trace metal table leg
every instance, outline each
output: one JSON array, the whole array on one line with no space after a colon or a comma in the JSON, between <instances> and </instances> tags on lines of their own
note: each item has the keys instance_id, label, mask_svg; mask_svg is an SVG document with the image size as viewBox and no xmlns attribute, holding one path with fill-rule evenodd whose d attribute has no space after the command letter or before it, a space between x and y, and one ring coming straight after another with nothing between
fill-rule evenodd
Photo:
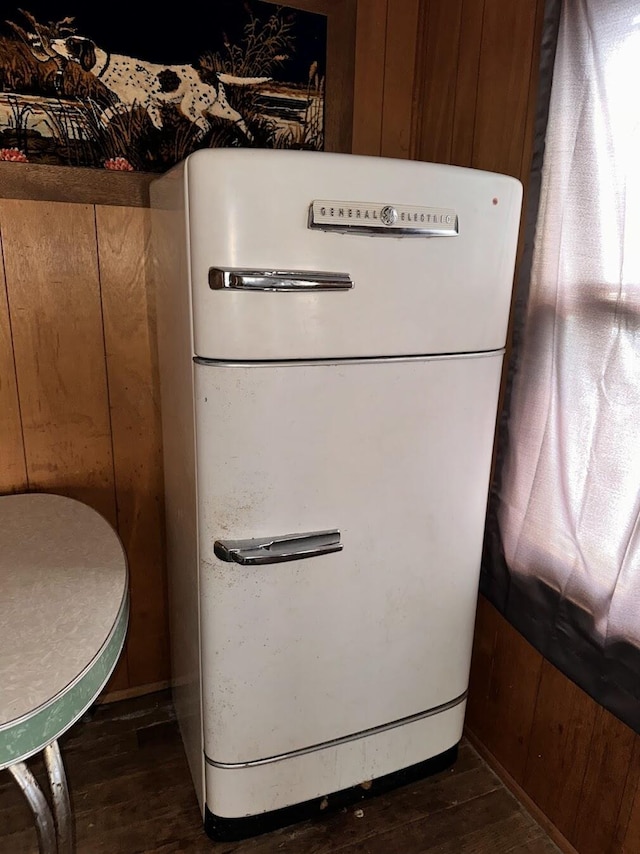
<instances>
[{"instance_id":1,"label":"metal table leg","mask_svg":"<svg viewBox=\"0 0 640 854\"><path fill-rule=\"evenodd\" d=\"M39 844L40 854L56 854L57 848L55 829L53 818L47 801L34 776L24 762L19 762L7 768L21 789L30 806L35 818Z\"/></svg>"},{"instance_id":2,"label":"metal table leg","mask_svg":"<svg viewBox=\"0 0 640 854\"><path fill-rule=\"evenodd\" d=\"M53 808L57 836L58 854L73 854L73 822L66 776L60 750L57 741L54 741L44 749L44 759L49 779L52 796Z\"/></svg>"}]
</instances>

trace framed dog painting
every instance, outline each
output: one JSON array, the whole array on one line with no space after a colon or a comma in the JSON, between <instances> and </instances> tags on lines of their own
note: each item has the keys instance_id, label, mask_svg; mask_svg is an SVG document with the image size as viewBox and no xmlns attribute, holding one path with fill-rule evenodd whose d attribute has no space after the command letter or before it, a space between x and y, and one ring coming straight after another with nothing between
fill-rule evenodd
<instances>
[{"instance_id":1,"label":"framed dog painting","mask_svg":"<svg viewBox=\"0 0 640 854\"><path fill-rule=\"evenodd\" d=\"M218 0L209 4L187 2L168 7L156 4L132 4L119 8L68 0L49 2L26 0L20 6L4 3L0 25L0 160L151 173L163 172L195 150L203 147L240 146L325 149L325 83L327 59L327 16L295 7L257 0Z\"/></svg>"}]
</instances>

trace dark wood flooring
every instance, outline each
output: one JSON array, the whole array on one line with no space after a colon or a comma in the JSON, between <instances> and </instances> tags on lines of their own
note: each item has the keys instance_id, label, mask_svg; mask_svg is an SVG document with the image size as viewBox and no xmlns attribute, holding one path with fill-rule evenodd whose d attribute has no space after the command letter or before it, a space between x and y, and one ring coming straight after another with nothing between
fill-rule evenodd
<instances>
[{"instance_id":1,"label":"dark wood flooring","mask_svg":"<svg viewBox=\"0 0 640 854\"><path fill-rule=\"evenodd\" d=\"M204 833L168 692L94 708L60 740L71 792L75 818L77 854L171 854L178 852L217 854L401 854L559 854L559 850L467 742L463 742L455 768L334 813L246 841L234 843L213 843ZM7 772L0 773L0 851L4 854L31 854L38 849L30 811ZM42 780L42 765L34 759L29 765Z\"/></svg>"}]
</instances>

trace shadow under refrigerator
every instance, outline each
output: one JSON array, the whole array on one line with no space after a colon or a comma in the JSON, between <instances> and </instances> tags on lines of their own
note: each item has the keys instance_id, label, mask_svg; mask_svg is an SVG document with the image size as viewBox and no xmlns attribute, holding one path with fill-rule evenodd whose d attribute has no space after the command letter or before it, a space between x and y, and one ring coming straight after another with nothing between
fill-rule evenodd
<instances>
[{"instance_id":1,"label":"shadow under refrigerator","mask_svg":"<svg viewBox=\"0 0 640 854\"><path fill-rule=\"evenodd\" d=\"M165 463L166 514L174 701L206 831L215 839L242 838L443 768L453 763L463 728L489 477L521 204L521 184L513 178L477 170L384 158L302 151L212 149L198 151L151 184L158 299L158 336Z\"/></svg>"}]
</instances>

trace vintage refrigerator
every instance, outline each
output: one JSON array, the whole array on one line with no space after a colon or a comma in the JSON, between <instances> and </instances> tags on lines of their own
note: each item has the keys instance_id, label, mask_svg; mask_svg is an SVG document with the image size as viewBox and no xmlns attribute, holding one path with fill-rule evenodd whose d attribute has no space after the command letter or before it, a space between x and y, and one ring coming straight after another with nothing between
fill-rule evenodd
<instances>
[{"instance_id":1,"label":"vintage refrigerator","mask_svg":"<svg viewBox=\"0 0 640 854\"><path fill-rule=\"evenodd\" d=\"M375 157L285 150L211 149L196 152L151 184L156 274L174 704L207 832L216 839L241 838L450 765L463 729L491 457L521 206L521 184L513 178L472 169Z\"/></svg>"}]
</instances>

